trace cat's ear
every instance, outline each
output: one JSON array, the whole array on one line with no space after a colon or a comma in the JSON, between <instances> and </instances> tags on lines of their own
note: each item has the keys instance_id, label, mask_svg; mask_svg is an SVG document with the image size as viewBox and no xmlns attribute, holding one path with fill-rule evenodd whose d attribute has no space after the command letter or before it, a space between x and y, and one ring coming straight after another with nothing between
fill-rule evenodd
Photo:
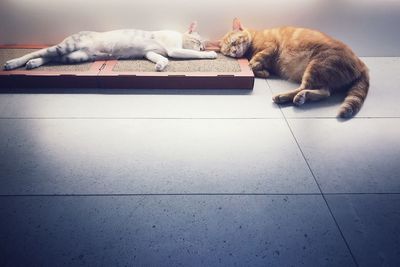
<instances>
[{"instance_id":1,"label":"cat's ear","mask_svg":"<svg viewBox=\"0 0 400 267\"><path fill-rule=\"evenodd\" d=\"M189 35L190 34L194 32L196 32L197 25L197 21L193 21L190 25L188 31Z\"/></svg>"},{"instance_id":2,"label":"cat's ear","mask_svg":"<svg viewBox=\"0 0 400 267\"><path fill-rule=\"evenodd\" d=\"M238 18L234 18L233 23L232 29L235 31L243 31L244 29L242 25L240 20Z\"/></svg>"}]
</instances>

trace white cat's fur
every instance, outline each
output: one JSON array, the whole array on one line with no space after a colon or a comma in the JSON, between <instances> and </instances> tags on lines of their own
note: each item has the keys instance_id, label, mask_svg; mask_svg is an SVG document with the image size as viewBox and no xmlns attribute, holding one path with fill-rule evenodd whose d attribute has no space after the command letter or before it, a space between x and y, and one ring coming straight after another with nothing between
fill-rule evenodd
<instances>
[{"instance_id":1,"label":"white cat's fur","mask_svg":"<svg viewBox=\"0 0 400 267\"><path fill-rule=\"evenodd\" d=\"M146 31L129 29L104 32L81 32L68 37L58 45L36 51L15 59L7 61L3 68L6 70L11 70L25 65L27 69L33 69L50 62L74 63L98 60L140 58L144 57L156 64L155 69L160 72L168 65L168 61L167 57L185 59L214 59L218 55L213 51L204 51L204 43L195 30L197 24L194 22L189 26L189 31L183 34L173 31Z\"/></svg>"}]
</instances>

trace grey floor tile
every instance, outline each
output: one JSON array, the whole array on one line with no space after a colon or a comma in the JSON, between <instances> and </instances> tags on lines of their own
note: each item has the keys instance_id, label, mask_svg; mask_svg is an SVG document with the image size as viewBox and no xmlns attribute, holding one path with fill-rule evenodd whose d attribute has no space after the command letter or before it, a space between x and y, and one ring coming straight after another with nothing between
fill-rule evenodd
<instances>
[{"instance_id":1,"label":"grey floor tile","mask_svg":"<svg viewBox=\"0 0 400 267\"><path fill-rule=\"evenodd\" d=\"M362 108L356 117L400 117L400 107L396 99L400 98L400 92L396 85L400 83L400 57L366 57L362 59L370 69L370 88L368 96ZM344 94L337 94L324 101L308 103L300 107L296 107L292 105L282 105L282 110L286 117L298 118L303 117L336 117L340 104L344 98ZM268 84L274 93L278 93L297 88L297 84L288 82L280 79L268 79Z\"/></svg>"},{"instance_id":2,"label":"grey floor tile","mask_svg":"<svg viewBox=\"0 0 400 267\"><path fill-rule=\"evenodd\" d=\"M371 195L331 195L326 197L333 213L349 245L351 250L360 266L400 266L400 195L392 195L388 194L376 195Z\"/></svg>"},{"instance_id":3,"label":"grey floor tile","mask_svg":"<svg viewBox=\"0 0 400 267\"><path fill-rule=\"evenodd\" d=\"M111 118L118 117L127 118L281 118L282 114L277 106L271 102L271 93L264 79L256 79L253 91L249 90L109 90L105 92L96 94L94 89L86 94L0 94L0 117L5 118L27 117L40 118L78 117Z\"/></svg>"},{"instance_id":4,"label":"grey floor tile","mask_svg":"<svg viewBox=\"0 0 400 267\"><path fill-rule=\"evenodd\" d=\"M201 120L181 119L136 119L2 119L0 123L0 179L1 183L0 194L71 194L94 193L253 193L314 193L319 191L285 122L278 119L235 120L227 119L205 119Z\"/></svg>"},{"instance_id":5,"label":"grey floor tile","mask_svg":"<svg viewBox=\"0 0 400 267\"><path fill-rule=\"evenodd\" d=\"M397 85L400 84L400 57L392 58L377 57L375 58L363 58L364 61L370 69L370 89L369 94L365 103L359 114L359 117L400 117L400 106L397 101L400 97L400 92Z\"/></svg>"},{"instance_id":6,"label":"grey floor tile","mask_svg":"<svg viewBox=\"0 0 400 267\"><path fill-rule=\"evenodd\" d=\"M400 132L400 119L393 119L353 119L345 122L341 122L335 119L290 119L289 124L293 131L305 156L321 187L323 192L356 193L400 193L400 166L399 162L400 154L400 144L399 140Z\"/></svg>"},{"instance_id":7,"label":"grey floor tile","mask_svg":"<svg viewBox=\"0 0 400 267\"><path fill-rule=\"evenodd\" d=\"M0 212L2 216L0 231L2 237L0 262L2 266L46 266L63 265L76 266L82 265L101 266L354 266L349 252L334 223L321 196L310 195L308 196L145 196L105 197L2 197L0 203Z\"/></svg>"}]
</instances>

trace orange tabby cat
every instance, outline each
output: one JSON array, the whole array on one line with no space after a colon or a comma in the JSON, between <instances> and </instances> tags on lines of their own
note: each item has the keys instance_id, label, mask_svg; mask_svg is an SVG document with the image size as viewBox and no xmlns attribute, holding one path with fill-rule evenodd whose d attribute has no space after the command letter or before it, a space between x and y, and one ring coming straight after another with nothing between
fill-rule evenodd
<instances>
[{"instance_id":1,"label":"orange tabby cat","mask_svg":"<svg viewBox=\"0 0 400 267\"><path fill-rule=\"evenodd\" d=\"M301 83L298 89L272 96L275 103L283 103L291 101L297 105L302 105L308 100L318 100L329 97L331 93L340 89L347 89L347 95L339 110L338 116L345 118L353 117L360 109L367 95L369 84L368 70L364 63L356 56L350 48L341 42L317 31L303 28L285 27L270 29L259 31L244 28L238 18L233 21L233 30L225 35L220 43L222 53L228 56L235 57L246 56L250 61L250 66L257 77L266 78L272 73L289 80Z\"/></svg>"}]
</instances>

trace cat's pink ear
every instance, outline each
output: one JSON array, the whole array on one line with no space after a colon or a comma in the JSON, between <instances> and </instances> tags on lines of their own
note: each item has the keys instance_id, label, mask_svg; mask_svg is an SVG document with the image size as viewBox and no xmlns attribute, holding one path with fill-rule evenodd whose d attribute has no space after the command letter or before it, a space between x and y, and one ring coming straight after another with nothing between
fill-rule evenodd
<instances>
[{"instance_id":1,"label":"cat's pink ear","mask_svg":"<svg viewBox=\"0 0 400 267\"><path fill-rule=\"evenodd\" d=\"M197 25L197 21L193 21L190 25L188 31L189 33L196 32Z\"/></svg>"},{"instance_id":2,"label":"cat's pink ear","mask_svg":"<svg viewBox=\"0 0 400 267\"><path fill-rule=\"evenodd\" d=\"M244 29L241 23L241 21L237 18L236 17L233 21L233 30L236 31L243 31Z\"/></svg>"}]
</instances>

